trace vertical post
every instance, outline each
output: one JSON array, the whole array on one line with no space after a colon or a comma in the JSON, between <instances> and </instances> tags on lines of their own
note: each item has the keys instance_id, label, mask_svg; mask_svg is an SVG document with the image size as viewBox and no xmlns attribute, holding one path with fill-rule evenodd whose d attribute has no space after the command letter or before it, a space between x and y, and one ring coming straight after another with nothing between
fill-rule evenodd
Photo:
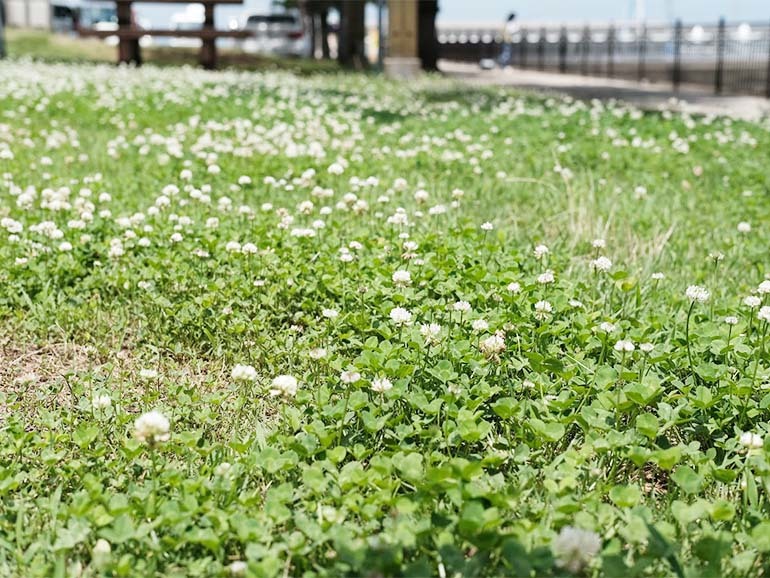
<instances>
[{"instance_id":1,"label":"vertical post","mask_svg":"<svg viewBox=\"0 0 770 578\"><path fill-rule=\"evenodd\" d=\"M545 59L546 33L546 29L544 26L540 31L539 37L538 52L538 67L541 71L545 69Z\"/></svg>"},{"instance_id":2,"label":"vertical post","mask_svg":"<svg viewBox=\"0 0 770 578\"><path fill-rule=\"evenodd\" d=\"M317 15L315 11L310 11L307 15L307 23L309 28L310 38L310 52L309 56L311 59L315 59L316 52L317 38Z\"/></svg>"},{"instance_id":3,"label":"vertical post","mask_svg":"<svg viewBox=\"0 0 770 578\"><path fill-rule=\"evenodd\" d=\"M388 55L384 62L385 70L388 75L399 77L413 77L419 73L421 63L418 57L418 8L416 0L389 0L388 7Z\"/></svg>"},{"instance_id":4,"label":"vertical post","mask_svg":"<svg viewBox=\"0 0 770 578\"><path fill-rule=\"evenodd\" d=\"M590 29L588 25L586 25L583 31L582 46L581 74L586 75L588 74L588 60L590 48Z\"/></svg>"},{"instance_id":5,"label":"vertical post","mask_svg":"<svg viewBox=\"0 0 770 578\"><path fill-rule=\"evenodd\" d=\"M378 16L378 52L377 56L378 62L378 67L381 71L384 70L385 47L384 44L385 40L384 21L385 0L377 0Z\"/></svg>"},{"instance_id":6,"label":"vertical post","mask_svg":"<svg viewBox=\"0 0 770 578\"><path fill-rule=\"evenodd\" d=\"M566 26L562 26L560 33L559 44L559 70L561 73L565 73L567 64L566 59L567 55L568 41Z\"/></svg>"},{"instance_id":7,"label":"vertical post","mask_svg":"<svg viewBox=\"0 0 770 578\"><path fill-rule=\"evenodd\" d=\"M672 78L673 91L678 92L681 81L681 53L682 31L682 20L677 19L674 26L674 46Z\"/></svg>"},{"instance_id":8,"label":"vertical post","mask_svg":"<svg viewBox=\"0 0 770 578\"><path fill-rule=\"evenodd\" d=\"M715 81L714 87L716 94L721 94L723 89L723 77L725 45L725 20L722 16L719 21L718 28L716 46L716 58Z\"/></svg>"},{"instance_id":9,"label":"vertical post","mask_svg":"<svg viewBox=\"0 0 770 578\"><path fill-rule=\"evenodd\" d=\"M138 39L134 40L123 36L119 36L118 53L118 59L119 63L139 63L138 46ZM118 23L118 32L129 32L132 28L132 2L128 2L116 1L116 12Z\"/></svg>"},{"instance_id":10,"label":"vertical post","mask_svg":"<svg viewBox=\"0 0 770 578\"><path fill-rule=\"evenodd\" d=\"M0 0L0 58L4 58L7 54L6 52L5 37L5 7L4 0Z\"/></svg>"},{"instance_id":11,"label":"vertical post","mask_svg":"<svg viewBox=\"0 0 770 578\"><path fill-rule=\"evenodd\" d=\"M646 61L647 27L646 23L643 23L637 32L638 36L637 40L638 42L638 66L637 75L640 82L644 80L646 76Z\"/></svg>"},{"instance_id":12,"label":"vertical post","mask_svg":"<svg viewBox=\"0 0 770 578\"><path fill-rule=\"evenodd\" d=\"M615 29L614 24L611 24L608 30L607 37L607 77L614 77L614 60L615 38Z\"/></svg>"},{"instance_id":13,"label":"vertical post","mask_svg":"<svg viewBox=\"0 0 770 578\"><path fill-rule=\"evenodd\" d=\"M527 32L525 28L520 29L520 46L519 44L520 52L520 66L525 69L527 65Z\"/></svg>"},{"instance_id":14,"label":"vertical post","mask_svg":"<svg viewBox=\"0 0 770 578\"><path fill-rule=\"evenodd\" d=\"M768 27L767 34L768 51L767 58L766 84L765 94L767 98L770 98L770 27Z\"/></svg>"},{"instance_id":15,"label":"vertical post","mask_svg":"<svg viewBox=\"0 0 770 578\"><path fill-rule=\"evenodd\" d=\"M323 8L320 13L320 23L321 45L321 54L322 59L326 60L330 59L329 30L328 18L329 12L327 8Z\"/></svg>"},{"instance_id":16,"label":"vertical post","mask_svg":"<svg viewBox=\"0 0 770 578\"><path fill-rule=\"evenodd\" d=\"M217 64L216 39L213 35L214 31L214 5L207 2L204 6L204 22L202 28L204 35L201 46L200 57L200 64L206 69L212 69L216 68Z\"/></svg>"}]
</instances>

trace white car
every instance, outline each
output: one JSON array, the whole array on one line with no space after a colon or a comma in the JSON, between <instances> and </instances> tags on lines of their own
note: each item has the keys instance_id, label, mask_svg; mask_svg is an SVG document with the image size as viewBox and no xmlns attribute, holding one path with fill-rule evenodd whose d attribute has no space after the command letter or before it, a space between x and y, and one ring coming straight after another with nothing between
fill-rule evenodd
<instances>
[{"instance_id":1,"label":"white car","mask_svg":"<svg viewBox=\"0 0 770 578\"><path fill-rule=\"evenodd\" d=\"M242 29L252 32L253 36L246 39L243 43L243 50L251 53L268 54L281 56L306 57L311 56L311 48L310 35L306 28L304 20L300 12L296 10L266 14L251 14L246 19Z\"/></svg>"}]
</instances>

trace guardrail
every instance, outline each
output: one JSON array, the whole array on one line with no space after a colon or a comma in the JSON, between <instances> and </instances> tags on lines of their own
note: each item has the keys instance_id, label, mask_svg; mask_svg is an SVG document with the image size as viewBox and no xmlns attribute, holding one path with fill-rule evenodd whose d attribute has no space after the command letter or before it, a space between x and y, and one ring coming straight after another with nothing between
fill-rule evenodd
<instances>
[{"instance_id":1,"label":"guardrail","mask_svg":"<svg viewBox=\"0 0 770 578\"><path fill-rule=\"evenodd\" d=\"M439 56L444 59L477 62L483 59L494 59L499 63L521 68L652 82L670 82L675 90L684 85L712 87L715 93L763 95L770 98L770 23L729 25L722 19L716 24L683 24L680 20L671 24L543 27L533 28L524 26L505 43L500 30L478 29L439 30Z\"/></svg>"}]
</instances>

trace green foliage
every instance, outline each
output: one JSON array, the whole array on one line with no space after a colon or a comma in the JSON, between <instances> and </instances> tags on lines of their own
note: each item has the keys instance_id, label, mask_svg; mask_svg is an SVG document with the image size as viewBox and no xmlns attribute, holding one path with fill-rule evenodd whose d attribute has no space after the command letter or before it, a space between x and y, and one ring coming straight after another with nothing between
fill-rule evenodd
<instances>
[{"instance_id":1,"label":"green foliage","mask_svg":"<svg viewBox=\"0 0 770 578\"><path fill-rule=\"evenodd\" d=\"M442 576L761 576L769 565L767 424L768 384L767 321L757 316L768 295L756 289L768 274L768 124L642 112L623 106L466 89L436 78L403 85L359 76L311 76L146 68L139 70L10 62L0 63L0 360L0 576ZM689 285L707 287L691 304ZM750 294L760 299L754 309L743 303Z\"/></svg>"}]
</instances>

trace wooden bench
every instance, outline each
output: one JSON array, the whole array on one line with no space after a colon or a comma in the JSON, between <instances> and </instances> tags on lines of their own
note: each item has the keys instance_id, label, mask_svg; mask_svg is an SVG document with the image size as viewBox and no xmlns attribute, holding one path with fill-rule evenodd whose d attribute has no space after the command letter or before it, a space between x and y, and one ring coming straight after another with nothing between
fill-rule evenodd
<instances>
[{"instance_id":1,"label":"wooden bench","mask_svg":"<svg viewBox=\"0 0 770 578\"><path fill-rule=\"evenodd\" d=\"M204 7L204 20L200 29L194 30L150 29L142 29L135 26L132 17L132 6L134 2L172 3L189 4L189 0L115 0L117 12L118 26L117 30L98 30L79 27L78 31L81 36L104 38L114 36L118 37L118 63L133 63L138 65L142 63L139 39L145 36L154 36L196 38L201 39L201 47L199 61L202 66L207 69L213 69L217 67L218 59L216 45L216 38L246 38L252 36L251 32L243 30L217 30L214 25L214 9L217 4L241 4L243 0L205 0L200 2Z\"/></svg>"}]
</instances>

